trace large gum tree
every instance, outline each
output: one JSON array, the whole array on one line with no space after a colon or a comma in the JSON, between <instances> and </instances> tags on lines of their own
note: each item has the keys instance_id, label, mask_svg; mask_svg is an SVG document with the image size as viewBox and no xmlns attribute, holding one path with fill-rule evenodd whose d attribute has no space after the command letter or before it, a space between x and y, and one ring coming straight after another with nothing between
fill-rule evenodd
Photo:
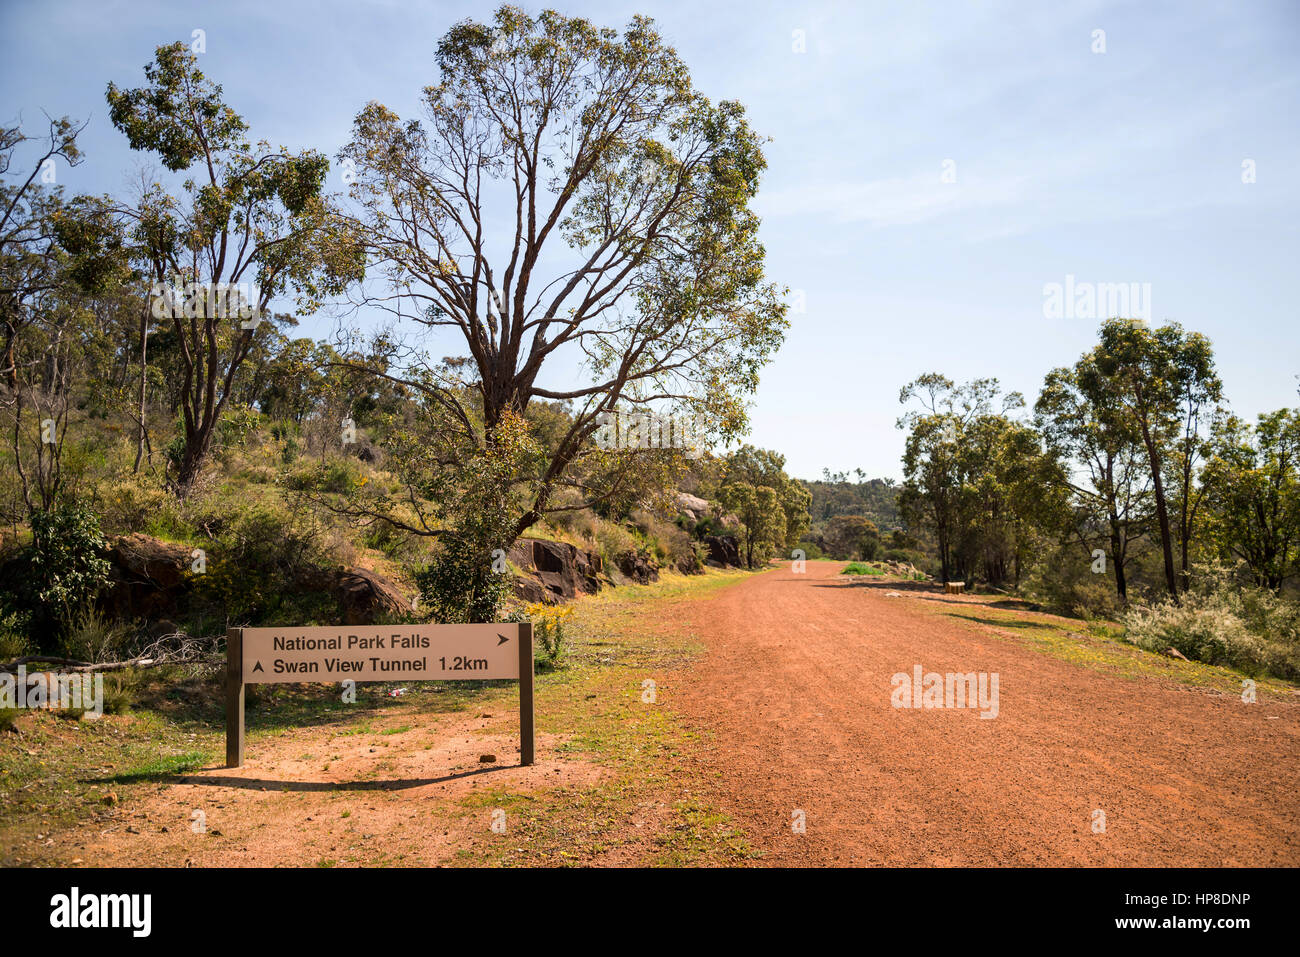
<instances>
[{"instance_id":1,"label":"large gum tree","mask_svg":"<svg viewBox=\"0 0 1300 957\"><path fill-rule=\"evenodd\" d=\"M423 91L423 118L406 120L373 101L355 117L353 141L341 152L370 262L386 281L359 294L358 303L391 311L395 327L415 323L463 344L464 356L453 364L431 362L423 349L413 349L401 363L402 375L458 430L468 455L490 447L499 424L538 400L564 402L572 415L522 499L512 533L517 536L542 517L565 470L598 451L591 440L603 413L638 407L698 415L714 435L735 435L744 428L746 397L755 389L760 368L783 338L786 321L781 291L765 281L757 218L750 206L766 161L738 102L712 102L693 88L687 68L645 17L635 17L621 33L547 10L534 17L505 5L488 24L466 21L453 26L437 46L438 81Z\"/></svg>"}]
</instances>

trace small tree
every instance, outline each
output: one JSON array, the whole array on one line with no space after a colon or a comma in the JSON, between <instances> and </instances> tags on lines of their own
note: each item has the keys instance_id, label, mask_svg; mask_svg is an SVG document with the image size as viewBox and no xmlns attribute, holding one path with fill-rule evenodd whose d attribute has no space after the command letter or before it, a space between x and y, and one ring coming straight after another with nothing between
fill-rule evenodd
<instances>
[{"instance_id":1,"label":"small tree","mask_svg":"<svg viewBox=\"0 0 1300 957\"><path fill-rule=\"evenodd\" d=\"M1150 529L1151 478L1142 441L1111 403L1097 404L1098 395L1085 395L1079 388L1080 376L1088 376L1092 356L1084 356L1074 368L1058 368L1049 373L1035 407L1036 423L1050 449L1067 461L1082 467L1087 482L1073 480L1071 472L1062 472L1062 481L1075 498L1073 531L1086 550L1103 541L1108 546L1110 569L1121 604L1127 602L1130 550Z\"/></svg>"},{"instance_id":2,"label":"small tree","mask_svg":"<svg viewBox=\"0 0 1300 957\"><path fill-rule=\"evenodd\" d=\"M181 200L155 184L135 208L122 210L133 222L140 255L155 285L154 316L170 323L178 346L182 373L181 402L183 438L174 478L176 490L185 495L208 458L217 424L231 395L233 383L273 298L294 291L302 309L313 310L322 295L337 292L363 273L363 256L324 190L329 161L317 151L272 150L265 141L253 146L246 141L247 124L222 98L220 86L205 78L188 46L179 42L157 48L154 62L145 67L146 86L122 90L110 82L107 93L112 123L127 136L132 149L154 152L168 171L189 173ZM182 301L169 295L168 286L181 278L195 284Z\"/></svg>"},{"instance_id":3,"label":"small tree","mask_svg":"<svg viewBox=\"0 0 1300 957\"><path fill-rule=\"evenodd\" d=\"M772 451L745 445L727 457L723 469L722 483L716 496L724 509L737 517L743 525L743 544L747 565L751 568L769 558L775 551L794 547L809 525L811 496L803 483L789 477L784 470L784 457Z\"/></svg>"},{"instance_id":4,"label":"small tree","mask_svg":"<svg viewBox=\"0 0 1300 957\"><path fill-rule=\"evenodd\" d=\"M29 633L44 650L51 650L57 646L55 639L73 623L77 616L85 613L109 581L110 563L101 556L107 546L94 512L82 504L64 504L47 511L37 511L31 517L33 540L18 556L8 573L6 611L18 613L28 624Z\"/></svg>"},{"instance_id":5,"label":"small tree","mask_svg":"<svg viewBox=\"0 0 1300 957\"><path fill-rule=\"evenodd\" d=\"M540 449L532 439L526 422L520 417L508 412L493 433L493 442L486 450L443 474L444 487L427 491L442 504L448 523L438 536L438 552L429 566L415 576L423 604L427 606L438 623L493 622L512 581L504 557L514 539L513 522L519 503L513 491L519 475L535 468Z\"/></svg>"}]
</instances>

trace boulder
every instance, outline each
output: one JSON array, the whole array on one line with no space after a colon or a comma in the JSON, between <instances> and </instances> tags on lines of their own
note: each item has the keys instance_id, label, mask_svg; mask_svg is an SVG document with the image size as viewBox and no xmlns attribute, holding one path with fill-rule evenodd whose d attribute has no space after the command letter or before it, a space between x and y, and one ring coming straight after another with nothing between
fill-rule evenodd
<instances>
[{"instance_id":1,"label":"boulder","mask_svg":"<svg viewBox=\"0 0 1300 957\"><path fill-rule=\"evenodd\" d=\"M110 584L104 599L105 610L118 619L139 618L153 619L173 616L191 587L192 546L167 542L139 532L115 539L104 556L110 563Z\"/></svg>"},{"instance_id":2,"label":"boulder","mask_svg":"<svg viewBox=\"0 0 1300 957\"><path fill-rule=\"evenodd\" d=\"M683 513L689 516L692 520L697 522L712 512L710 504L704 499L686 492L677 492L676 497L676 503Z\"/></svg>"},{"instance_id":3,"label":"boulder","mask_svg":"<svg viewBox=\"0 0 1300 957\"><path fill-rule=\"evenodd\" d=\"M690 553L679 560L676 564L676 568L680 573L688 575L702 574L704 571L704 564L699 555L693 549Z\"/></svg>"},{"instance_id":4,"label":"boulder","mask_svg":"<svg viewBox=\"0 0 1300 957\"><path fill-rule=\"evenodd\" d=\"M703 540L709 551L708 562L722 566L741 566L738 539L730 534L720 536L708 536Z\"/></svg>"},{"instance_id":5,"label":"boulder","mask_svg":"<svg viewBox=\"0 0 1300 957\"><path fill-rule=\"evenodd\" d=\"M339 603L344 622L349 625L370 624L382 617L406 614L413 609L393 581L377 573L363 568L349 567L337 571L331 590Z\"/></svg>"},{"instance_id":6,"label":"boulder","mask_svg":"<svg viewBox=\"0 0 1300 957\"><path fill-rule=\"evenodd\" d=\"M558 598L569 599L580 593L593 594L600 590L603 582L609 580L604 575L603 562L600 556L567 543L541 539L523 538L516 541L507 555L529 577L539 583L546 592ZM530 586L523 586L528 592L536 591ZM516 593L521 591L517 584Z\"/></svg>"},{"instance_id":7,"label":"boulder","mask_svg":"<svg viewBox=\"0 0 1300 957\"><path fill-rule=\"evenodd\" d=\"M659 568L653 557L646 553L630 551L618 556L618 564L621 574L626 578L639 584L647 584L657 581L659 577Z\"/></svg>"},{"instance_id":8,"label":"boulder","mask_svg":"<svg viewBox=\"0 0 1300 957\"><path fill-rule=\"evenodd\" d=\"M514 593L515 597L527 603L534 604L557 604L560 599L546 588L539 579L528 576L516 576L514 580Z\"/></svg>"},{"instance_id":9,"label":"boulder","mask_svg":"<svg viewBox=\"0 0 1300 957\"><path fill-rule=\"evenodd\" d=\"M393 581L369 569L350 566L324 569L318 568L304 569L297 577L297 584L304 588L328 591L338 603L343 624L352 625L372 624L382 618L402 615L412 611L412 607Z\"/></svg>"}]
</instances>

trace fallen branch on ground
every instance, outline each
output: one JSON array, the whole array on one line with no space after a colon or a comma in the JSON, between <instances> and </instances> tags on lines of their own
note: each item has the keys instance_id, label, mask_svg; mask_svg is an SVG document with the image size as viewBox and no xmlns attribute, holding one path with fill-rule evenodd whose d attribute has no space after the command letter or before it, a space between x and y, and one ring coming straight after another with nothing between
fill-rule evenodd
<instances>
[{"instance_id":1,"label":"fallen branch on ground","mask_svg":"<svg viewBox=\"0 0 1300 957\"><path fill-rule=\"evenodd\" d=\"M194 638L182 632L159 637L136 656L125 660L109 662L87 662L60 656L28 655L0 665L0 673L16 674L18 667L34 664L51 665L63 671L75 673L97 673L118 671L133 668L149 668L179 664L217 664L224 660L215 650L219 638Z\"/></svg>"}]
</instances>

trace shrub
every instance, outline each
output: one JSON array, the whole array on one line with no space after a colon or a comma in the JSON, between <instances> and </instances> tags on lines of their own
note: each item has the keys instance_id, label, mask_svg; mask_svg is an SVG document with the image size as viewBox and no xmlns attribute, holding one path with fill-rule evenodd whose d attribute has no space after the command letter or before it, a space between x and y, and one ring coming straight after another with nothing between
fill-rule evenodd
<instances>
[{"instance_id":1,"label":"shrub","mask_svg":"<svg viewBox=\"0 0 1300 957\"><path fill-rule=\"evenodd\" d=\"M850 563L842 570L841 574L874 576L881 576L885 574L883 570L874 566L855 561Z\"/></svg>"},{"instance_id":2,"label":"shrub","mask_svg":"<svg viewBox=\"0 0 1300 957\"><path fill-rule=\"evenodd\" d=\"M165 537L178 525L176 496L168 494L160 487L141 476L130 476L122 480L101 485L94 500L103 529L115 533L128 533L142 530Z\"/></svg>"},{"instance_id":3,"label":"shrub","mask_svg":"<svg viewBox=\"0 0 1300 957\"><path fill-rule=\"evenodd\" d=\"M560 664L567 649L563 623L572 616L573 608L566 606L550 606L543 603L534 603L525 607L525 611L534 623L534 635L540 643L548 661L554 667Z\"/></svg>"},{"instance_id":4,"label":"shrub","mask_svg":"<svg viewBox=\"0 0 1300 957\"><path fill-rule=\"evenodd\" d=\"M65 631L75 616L88 607L108 583L110 563L101 556L107 546L95 514L83 504L59 505L31 517L33 541L18 554L9 573L13 585L0 611L18 616L28 623L28 637L51 644Z\"/></svg>"},{"instance_id":5,"label":"shrub","mask_svg":"<svg viewBox=\"0 0 1300 957\"><path fill-rule=\"evenodd\" d=\"M94 663L113 661L123 656L134 630L128 625L112 621L90 607L79 614L66 631L61 646L62 654L67 658Z\"/></svg>"},{"instance_id":6,"label":"shrub","mask_svg":"<svg viewBox=\"0 0 1300 957\"><path fill-rule=\"evenodd\" d=\"M805 539L800 541L796 547L804 551L806 560L822 560L826 558L826 554L817 542Z\"/></svg>"},{"instance_id":7,"label":"shrub","mask_svg":"<svg viewBox=\"0 0 1300 957\"><path fill-rule=\"evenodd\" d=\"M26 634L25 622L17 612L11 612L0 616L0 661L5 662L11 661L28 654L31 646Z\"/></svg>"},{"instance_id":8,"label":"shrub","mask_svg":"<svg viewBox=\"0 0 1300 957\"><path fill-rule=\"evenodd\" d=\"M631 552L637 551L638 544L632 533L622 526L612 522L605 522L597 530L597 542L600 550L605 560L608 565L616 565L618 556Z\"/></svg>"},{"instance_id":9,"label":"shrub","mask_svg":"<svg viewBox=\"0 0 1300 957\"><path fill-rule=\"evenodd\" d=\"M256 502L226 516L210 550L207 572L196 581L201 597L224 607L228 620L243 622L265 621L294 598L319 598L319 595L304 595L294 586L301 570L327 563L317 527L305 518L269 502Z\"/></svg>"},{"instance_id":10,"label":"shrub","mask_svg":"<svg viewBox=\"0 0 1300 957\"><path fill-rule=\"evenodd\" d=\"M432 621L442 623L467 623L496 621L512 581L511 574L496 571L489 553L472 536L448 535L431 564L412 575L419 592L421 606L430 609Z\"/></svg>"},{"instance_id":11,"label":"shrub","mask_svg":"<svg viewBox=\"0 0 1300 957\"><path fill-rule=\"evenodd\" d=\"M1061 546L1050 551L1030 568L1021 589L1022 593L1057 614L1089 620L1099 619L1114 620L1123 612L1112 573L1092 573L1092 560L1088 553L1074 546Z\"/></svg>"},{"instance_id":12,"label":"shrub","mask_svg":"<svg viewBox=\"0 0 1300 957\"><path fill-rule=\"evenodd\" d=\"M128 712L137 702L139 688L142 682L141 674L133 669L111 673L105 676L103 699L103 709L105 714L123 714Z\"/></svg>"},{"instance_id":13,"label":"shrub","mask_svg":"<svg viewBox=\"0 0 1300 957\"><path fill-rule=\"evenodd\" d=\"M1270 674L1289 680L1300 678L1300 608L1259 587L1234 585L1219 569L1199 570L1192 588L1177 605L1169 600L1151 605L1134 605L1124 616L1127 640L1148 650L1162 653L1172 647L1189 659L1233 667L1249 674Z\"/></svg>"}]
</instances>

